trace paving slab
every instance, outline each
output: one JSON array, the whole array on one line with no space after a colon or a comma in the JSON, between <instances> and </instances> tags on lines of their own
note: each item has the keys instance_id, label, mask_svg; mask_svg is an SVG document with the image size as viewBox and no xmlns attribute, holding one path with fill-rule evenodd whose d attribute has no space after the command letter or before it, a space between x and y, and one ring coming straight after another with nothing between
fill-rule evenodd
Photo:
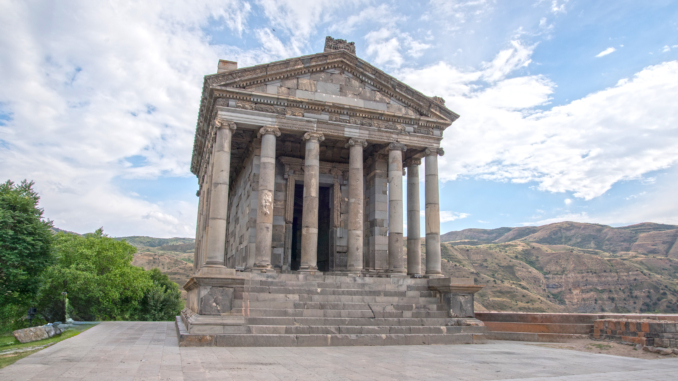
<instances>
[{"instance_id":1,"label":"paving slab","mask_svg":"<svg viewBox=\"0 0 678 381\"><path fill-rule=\"evenodd\" d=\"M178 347L174 322L104 322L74 337L42 350L0 370L0 380L144 380L376 380L571 380L674 380L678 372L678 358L648 360L541 347L522 342L492 341L485 344L457 345L291 348Z\"/></svg>"}]
</instances>

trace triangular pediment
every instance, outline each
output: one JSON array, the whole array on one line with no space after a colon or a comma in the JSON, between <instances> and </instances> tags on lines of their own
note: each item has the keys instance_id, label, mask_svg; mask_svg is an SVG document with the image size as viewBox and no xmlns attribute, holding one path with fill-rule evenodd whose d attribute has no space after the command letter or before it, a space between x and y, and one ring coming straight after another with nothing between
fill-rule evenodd
<instances>
[{"instance_id":1,"label":"triangular pediment","mask_svg":"<svg viewBox=\"0 0 678 381\"><path fill-rule=\"evenodd\" d=\"M410 118L426 117L443 122L451 123L458 118L457 114L446 108L441 98L426 96L350 53L343 51L323 53L239 69L206 77L206 85L215 88L230 88L248 92L273 95L279 97L287 97L302 101L325 102L346 107L399 115Z\"/></svg>"},{"instance_id":2,"label":"triangular pediment","mask_svg":"<svg viewBox=\"0 0 678 381\"><path fill-rule=\"evenodd\" d=\"M341 69L328 69L323 71L300 75L247 86L242 89L249 91L296 98L303 100L310 100L386 112L412 117L418 117L422 115L416 110L403 104L393 97L380 91L374 86Z\"/></svg>"}]
</instances>

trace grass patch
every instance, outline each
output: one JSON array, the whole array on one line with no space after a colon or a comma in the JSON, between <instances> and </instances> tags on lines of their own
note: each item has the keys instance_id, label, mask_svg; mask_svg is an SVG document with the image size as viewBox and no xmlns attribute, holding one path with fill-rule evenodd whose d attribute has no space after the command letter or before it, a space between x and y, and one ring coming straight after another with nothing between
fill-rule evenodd
<instances>
[{"instance_id":1,"label":"grass patch","mask_svg":"<svg viewBox=\"0 0 678 381\"><path fill-rule=\"evenodd\" d=\"M600 350L604 350L611 349L612 347L611 345L605 344L588 344L587 347L589 347L596 348Z\"/></svg>"},{"instance_id":2,"label":"grass patch","mask_svg":"<svg viewBox=\"0 0 678 381\"><path fill-rule=\"evenodd\" d=\"M0 369L10 365L19 360L39 351L40 350L46 347L75 336L94 326L95 325L79 325L67 330L61 334L50 338L23 344L16 340L12 333L8 333L0 335ZM29 350L24 352L6 353L12 351L32 348L33 347L41 347L34 350Z\"/></svg>"}]
</instances>

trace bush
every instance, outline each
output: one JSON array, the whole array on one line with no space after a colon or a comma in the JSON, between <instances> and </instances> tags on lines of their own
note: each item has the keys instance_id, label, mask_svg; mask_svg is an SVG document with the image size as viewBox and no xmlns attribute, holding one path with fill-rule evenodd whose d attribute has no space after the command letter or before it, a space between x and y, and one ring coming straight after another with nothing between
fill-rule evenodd
<instances>
[{"instance_id":1,"label":"bush","mask_svg":"<svg viewBox=\"0 0 678 381\"><path fill-rule=\"evenodd\" d=\"M62 292L67 292L70 307L69 314L74 320L169 320L178 314L183 306L177 285L171 282L168 277L156 269L147 271L131 264L136 248L125 241L118 241L103 234L103 230L99 229L95 233L82 236L73 234L57 233L55 242L54 252L58 262L46 270L42 276L43 284L39 294L39 311L48 321L63 320L65 313Z\"/></svg>"}]
</instances>

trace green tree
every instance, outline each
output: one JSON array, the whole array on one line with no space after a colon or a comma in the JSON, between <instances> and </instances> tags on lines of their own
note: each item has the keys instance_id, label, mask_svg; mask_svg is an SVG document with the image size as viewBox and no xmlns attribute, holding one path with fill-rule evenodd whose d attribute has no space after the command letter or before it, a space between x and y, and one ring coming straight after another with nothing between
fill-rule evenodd
<instances>
[{"instance_id":1,"label":"green tree","mask_svg":"<svg viewBox=\"0 0 678 381\"><path fill-rule=\"evenodd\" d=\"M69 314L76 320L167 320L168 313L177 314L182 307L178 287L165 284L170 280L158 271L147 271L131 264L136 248L125 241L119 241L105 235L100 228L95 233L82 236L73 234L57 233L54 245L56 263L43 272L43 284L39 296L40 301L39 310L49 321L60 320L64 317L62 292L67 292L69 303ZM174 298L180 299L178 304L174 302Z\"/></svg>"},{"instance_id":2,"label":"green tree","mask_svg":"<svg viewBox=\"0 0 678 381\"><path fill-rule=\"evenodd\" d=\"M0 306L27 306L38 290L39 286L39 274L53 262L50 247L53 236L51 232L52 222L43 219L43 210L37 207L40 198L33 188L34 183L24 180L18 186L9 180L0 185Z\"/></svg>"}]
</instances>

